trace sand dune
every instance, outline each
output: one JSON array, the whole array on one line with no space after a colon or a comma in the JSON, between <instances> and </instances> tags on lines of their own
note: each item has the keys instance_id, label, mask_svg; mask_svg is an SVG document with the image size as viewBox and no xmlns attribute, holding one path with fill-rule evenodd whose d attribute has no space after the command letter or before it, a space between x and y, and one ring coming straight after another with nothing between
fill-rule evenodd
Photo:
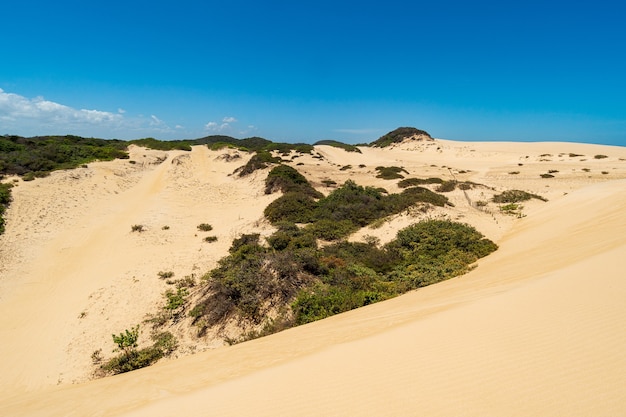
<instances>
[{"instance_id":1,"label":"sand dune","mask_svg":"<svg viewBox=\"0 0 626 417\"><path fill-rule=\"evenodd\" d=\"M371 174L377 165L399 165L420 176L455 176L501 189L517 188L543 194L550 202L529 202L521 219L476 209L469 201L486 198L487 189L449 196L456 204L453 217L470 223L499 242L500 248L469 274L378 304L235 346L213 349L161 363L140 371L87 382L90 351L109 342L110 334L141 320L147 308L157 303L164 287L154 275L168 266L181 275L206 270L222 256L238 231L264 227L261 209L275 197L263 195L263 175L241 180L228 175L240 163L227 162L200 146L190 153L132 150L140 166L119 162L93 164L83 172L62 173L15 188L16 201L9 212L7 233L1 237L0 334L0 361L2 372L0 415L268 415L414 415L447 416L523 415L614 416L626 412L626 332L625 284L620 261L626 253L626 179L626 149L593 145L553 143L547 144L463 143L438 140L432 143L405 143L392 149L364 149L361 155L325 146L316 148L324 159L297 158L301 170L314 184L329 176L340 182L351 177L360 184L393 187ZM194 227L204 220L213 224L220 239L215 247L203 242ZM389 234L415 218L399 216L374 233ZM130 233L130 224L146 224L148 231L140 235ZM550 170L559 171L549 181L538 176ZM66 192L73 183L81 193ZM51 219L37 210L51 209Z\"/></svg>"}]
</instances>

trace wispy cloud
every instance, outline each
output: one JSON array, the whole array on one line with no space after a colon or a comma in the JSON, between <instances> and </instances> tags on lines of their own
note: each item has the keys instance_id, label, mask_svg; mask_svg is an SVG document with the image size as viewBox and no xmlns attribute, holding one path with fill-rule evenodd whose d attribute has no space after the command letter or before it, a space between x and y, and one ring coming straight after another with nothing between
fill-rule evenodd
<instances>
[{"instance_id":1,"label":"wispy cloud","mask_svg":"<svg viewBox=\"0 0 626 417\"><path fill-rule=\"evenodd\" d=\"M62 125L73 126L81 124L91 125L100 124L105 124L113 126L121 122L124 118L119 114L97 110L77 109L47 100L42 97L37 97L33 99L28 99L19 95L6 92L0 88L0 120L10 124L23 122L36 123L46 126Z\"/></svg>"},{"instance_id":2,"label":"wispy cloud","mask_svg":"<svg viewBox=\"0 0 626 417\"><path fill-rule=\"evenodd\" d=\"M215 133L232 133L234 130L233 124L239 122L236 118L231 116L227 116L222 118L222 122L220 123L213 121L206 123L204 127L205 131Z\"/></svg>"},{"instance_id":3,"label":"wispy cloud","mask_svg":"<svg viewBox=\"0 0 626 417\"><path fill-rule=\"evenodd\" d=\"M42 97L37 97L32 99L0 89L0 130L0 134L8 133L28 136L46 134L75 134L91 136L118 137L130 138L145 135L162 135L176 131L169 127L167 123L152 114L150 118L140 117L128 117L124 109L118 108L117 113L93 109L78 109L59 103L47 100Z\"/></svg>"}]
</instances>

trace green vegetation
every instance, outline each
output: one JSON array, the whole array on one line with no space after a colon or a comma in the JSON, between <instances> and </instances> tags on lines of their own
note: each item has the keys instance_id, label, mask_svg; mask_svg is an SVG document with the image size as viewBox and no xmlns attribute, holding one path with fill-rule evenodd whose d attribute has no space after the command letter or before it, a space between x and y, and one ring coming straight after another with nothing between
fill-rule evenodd
<instances>
[{"instance_id":1,"label":"green vegetation","mask_svg":"<svg viewBox=\"0 0 626 417\"><path fill-rule=\"evenodd\" d=\"M543 197L536 194L530 193L520 190L508 190L493 196L492 200L493 202L501 204L516 203L529 200L534 198L543 201L547 201L547 199Z\"/></svg>"},{"instance_id":2,"label":"green vegetation","mask_svg":"<svg viewBox=\"0 0 626 417\"><path fill-rule=\"evenodd\" d=\"M554 178L554 175L547 173L545 173L540 175L542 179L543 178Z\"/></svg>"},{"instance_id":3,"label":"green vegetation","mask_svg":"<svg viewBox=\"0 0 626 417\"><path fill-rule=\"evenodd\" d=\"M376 177L388 180L401 178L405 177L399 173L403 172L409 174L404 168L394 166L388 167L384 167L380 166L375 168L378 173Z\"/></svg>"},{"instance_id":4,"label":"green vegetation","mask_svg":"<svg viewBox=\"0 0 626 417\"><path fill-rule=\"evenodd\" d=\"M161 271L157 274L160 279L168 279L173 277L174 276L174 272L172 271Z\"/></svg>"},{"instance_id":5,"label":"green vegetation","mask_svg":"<svg viewBox=\"0 0 626 417\"><path fill-rule=\"evenodd\" d=\"M278 230L267 239L268 246L263 245L258 234L242 236L234 242L227 257L219 261L218 267L204 276L205 295L190 312L201 333L208 328L232 319L263 326L261 331L246 335L242 339L263 335L292 326L305 323L396 296L409 290L441 281L466 272L472 263L496 249L495 245L470 226L441 220L431 220L415 224L399 232L396 239L383 247L378 247L374 238L367 243L341 242L319 248L308 227L302 229L292 223L284 222L278 225ZM275 318L267 319L273 311ZM314 227L322 227L320 222Z\"/></svg>"},{"instance_id":6,"label":"green vegetation","mask_svg":"<svg viewBox=\"0 0 626 417\"><path fill-rule=\"evenodd\" d=\"M131 231L134 232L141 232L145 231L145 227L144 226L140 224L136 224L131 226Z\"/></svg>"},{"instance_id":7,"label":"green vegetation","mask_svg":"<svg viewBox=\"0 0 626 417\"><path fill-rule=\"evenodd\" d=\"M321 198L323 195L312 187L306 178L295 169L286 165L279 165L271 170L268 175L265 182L265 193L270 194L279 191L286 193L300 193L308 195L314 198Z\"/></svg>"},{"instance_id":8,"label":"green vegetation","mask_svg":"<svg viewBox=\"0 0 626 417\"><path fill-rule=\"evenodd\" d=\"M597 154L599 155L594 155L594 159L604 159L609 157L607 155Z\"/></svg>"},{"instance_id":9,"label":"green vegetation","mask_svg":"<svg viewBox=\"0 0 626 417\"><path fill-rule=\"evenodd\" d=\"M441 206L448 204L447 198L424 188L418 187L409 188L398 194L385 195L383 190L370 187L362 187L349 180L342 186L336 189L326 197L319 195L313 196L304 188L300 191L290 191L268 205L264 212L266 218L275 225L281 222L304 223L310 223L305 230L316 238L327 240L336 240L346 236L361 227L366 226L383 217L399 213L413 205L420 202ZM299 187L306 187L300 183Z\"/></svg>"},{"instance_id":10,"label":"green vegetation","mask_svg":"<svg viewBox=\"0 0 626 417\"><path fill-rule=\"evenodd\" d=\"M506 214L515 215L519 217L522 217L522 212L523 206L519 204L513 203L509 203L504 205L500 206L500 211Z\"/></svg>"},{"instance_id":11,"label":"green vegetation","mask_svg":"<svg viewBox=\"0 0 626 417\"><path fill-rule=\"evenodd\" d=\"M348 152L351 152L362 153L360 149L358 149L358 147L333 140L322 140L315 143L314 146L319 145L326 145L335 147L343 149Z\"/></svg>"},{"instance_id":12,"label":"green vegetation","mask_svg":"<svg viewBox=\"0 0 626 417\"><path fill-rule=\"evenodd\" d=\"M152 138L144 138L130 141L129 143L139 146L157 150L169 151L170 150L178 150L191 151L191 147L192 141L186 140L179 140L165 141L159 140Z\"/></svg>"},{"instance_id":13,"label":"green vegetation","mask_svg":"<svg viewBox=\"0 0 626 417\"><path fill-rule=\"evenodd\" d=\"M12 184L8 183L0 183L0 235L4 233L5 229L5 225L4 214L6 210L10 204L12 200L11 192Z\"/></svg>"},{"instance_id":14,"label":"green vegetation","mask_svg":"<svg viewBox=\"0 0 626 417\"><path fill-rule=\"evenodd\" d=\"M209 231L213 230L213 226L207 223L202 223L198 225L197 228L200 231Z\"/></svg>"},{"instance_id":15,"label":"green vegetation","mask_svg":"<svg viewBox=\"0 0 626 417\"><path fill-rule=\"evenodd\" d=\"M388 134L382 136L378 139L370 144L370 146L375 147L385 147L389 146L394 143L398 143L409 137L416 135L424 135L431 140L433 138L425 131L421 130L411 127L400 127L391 132L387 133Z\"/></svg>"},{"instance_id":16,"label":"green vegetation","mask_svg":"<svg viewBox=\"0 0 626 417\"><path fill-rule=\"evenodd\" d=\"M107 140L74 136L45 136L28 138L6 135L0 137L0 174L17 175L23 176L30 173L30 178L41 177L54 170L75 168L95 160L110 160L118 158L127 159L128 155L125 151L128 143L120 140Z\"/></svg>"},{"instance_id":17,"label":"green vegetation","mask_svg":"<svg viewBox=\"0 0 626 417\"><path fill-rule=\"evenodd\" d=\"M204 241L210 243L215 242L219 239L218 238L217 236L210 235L212 236L207 236L203 239Z\"/></svg>"},{"instance_id":18,"label":"green vegetation","mask_svg":"<svg viewBox=\"0 0 626 417\"><path fill-rule=\"evenodd\" d=\"M447 180L449 181L444 181L437 189L438 192L450 192L456 189L457 185L458 184L456 180Z\"/></svg>"},{"instance_id":19,"label":"green vegetation","mask_svg":"<svg viewBox=\"0 0 626 417\"><path fill-rule=\"evenodd\" d=\"M407 178L398 182L398 186L401 188L406 188L408 187L428 184L441 184L445 181L439 178L429 178L425 179L413 178Z\"/></svg>"},{"instance_id":20,"label":"green vegetation","mask_svg":"<svg viewBox=\"0 0 626 417\"><path fill-rule=\"evenodd\" d=\"M127 372L145 367L172 353L177 347L177 342L175 337L169 332L155 333L151 337L154 342L152 346L137 351L139 333L139 325L118 335L113 334L113 341L118 347L115 351L123 352L100 366L100 371L104 373L110 373L117 374ZM101 354L101 350L96 350L92 355L92 361L96 364L102 361Z\"/></svg>"},{"instance_id":21,"label":"green vegetation","mask_svg":"<svg viewBox=\"0 0 626 417\"><path fill-rule=\"evenodd\" d=\"M235 171L241 177L249 175L257 170L268 168L272 164L276 164L281 162L281 159L273 156L269 151L259 151L243 166L239 168Z\"/></svg>"},{"instance_id":22,"label":"green vegetation","mask_svg":"<svg viewBox=\"0 0 626 417\"><path fill-rule=\"evenodd\" d=\"M228 256L220 260L217 267L204 276L199 298L189 313L202 335L210 327L224 324L231 320L252 325L257 329L229 341L235 343L389 298L411 289L443 280L467 271L472 263L496 249L496 245L469 226L445 221L429 221L416 224L398 233L397 239L380 248L376 238L367 239L367 244L341 240L360 228L407 209L418 203L442 206L449 204L446 197L421 187L411 187L398 194L388 194L382 189L359 186L351 180L335 189L326 197L314 190L304 176L291 167L280 165L271 170L266 180L266 193L283 192L282 196L266 207L265 216L278 229L263 242L259 234L244 234L233 241ZM186 292L179 294L172 291L168 297L178 309L185 301ZM334 243L319 247L318 239Z\"/></svg>"}]
</instances>

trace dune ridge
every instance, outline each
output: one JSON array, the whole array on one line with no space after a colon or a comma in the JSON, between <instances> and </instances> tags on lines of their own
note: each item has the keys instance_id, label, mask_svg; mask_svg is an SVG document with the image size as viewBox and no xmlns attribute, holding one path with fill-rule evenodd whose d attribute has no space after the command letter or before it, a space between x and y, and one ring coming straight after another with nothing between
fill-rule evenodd
<instances>
[{"instance_id":1,"label":"dune ridge","mask_svg":"<svg viewBox=\"0 0 626 417\"><path fill-rule=\"evenodd\" d=\"M198 166L169 178L169 173L185 162L187 154L168 154L168 161L139 172L137 183L123 199L130 202L112 223L101 217L101 235L90 229L66 259L77 272L73 275L61 271L52 277L68 275L74 279L48 287L36 280L36 272L55 262L42 263L30 273L34 283L20 287L4 282L13 277L3 269L0 330L5 337L18 337L20 341L0 348L3 370L7 370L0 413L8 415L233 415L373 415L618 415L626 409L624 384L626 336L622 330L626 309L621 302L626 294L620 266L626 245L623 239L626 227L622 214L626 206L624 149L576 144L468 144L437 140L433 144L404 143L391 150L366 150L360 157L324 145L318 150L337 166L364 160L368 166L393 161L439 173L447 171L442 165L471 170L466 178L548 194L550 202L529 204L525 218L491 217L461 205L463 197L458 195L457 215L496 236L501 249L480 262L477 269L464 276L413 292L401 297L233 347L211 350L159 364L131 373L75 385L54 386L55 375L41 377L46 369L55 370L43 357L26 369L9 366L9 359L19 364L24 355L64 355L55 344L43 350L38 338L63 329L54 322L79 313L72 310L93 288L75 289L79 274L92 266L100 245L120 245L118 256L132 249L120 242L128 239L130 226L136 213L145 213L149 200L177 182L176 189L211 174ZM562 157L563 161L540 161L540 155L565 152L608 153L609 162ZM25 297L37 297L38 302L51 294L68 307L66 311L43 303L42 310L30 312L34 305ZM547 164L572 171L548 184L538 174L546 171ZM309 178L322 179L329 167L305 164L303 168ZM76 237L74 228L42 248L58 255L57 244ZM258 223L262 206L249 202L255 208L238 227ZM207 183L236 181L226 175L235 165L223 163L225 168ZM605 174L578 175L581 166L609 170L610 182ZM203 154L203 162L217 155L195 148L190 159ZM249 194L263 179L242 180ZM350 175L378 185L373 176L336 172L340 175ZM48 325L50 332L31 336L27 332ZM111 224L122 225L118 235L109 235ZM8 271L29 271L25 265L18 263ZM527 172L506 176L516 165ZM252 192L254 201L273 197ZM193 216L186 223L189 229L201 219ZM46 308L54 314L36 318ZM138 275L150 263L137 266ZM208 256L203 266L216 261ZM154 301L161 293L153 288ZM9 241L18 234L8 231ZM171 245L155 256L171 251ZM179 156L181 164L171 164ZM175 200L183 206L191 202Z\"/></svg>"}]
</instances>

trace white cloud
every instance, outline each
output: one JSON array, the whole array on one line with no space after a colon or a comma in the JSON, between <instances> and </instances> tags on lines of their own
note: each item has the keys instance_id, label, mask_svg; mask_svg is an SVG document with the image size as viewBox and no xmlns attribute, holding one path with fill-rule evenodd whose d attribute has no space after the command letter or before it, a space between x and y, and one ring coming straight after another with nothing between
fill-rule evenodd
<instances>
[{"instance_id":1,"label":"white cloud","mask_svg":"<svg viewBox=\"0 0 626 417\"><path fill-rule=\"evenodd\" d=\"M125 109L119 108L116 113L93 109L78 109L39 97L30 99L20 95L6 92L0 88L0 129L4 130L0 134L10 133L27 136L51 134L75 134L89 136L135 138L144 136L172 134L175 130L169 127L167 123L152 114L149 118L141 116L127 118Z\"/></svg>"},{"instance_id":2,"label":"white cloud","mask_svg":"<svg viewBox=\"0 0 626 417\"><path fill-rule=\"evenodd\" d=\"M154 115L151 115L151 120L150 125L153 126L163 126L165 125L164 122Z\"/></svg>"},{"instance_id":3,"label":"white cloud","mask_svg":"<svg viewBox=\"0 0 626 417\"><path fill-rule=\"evenodd\" d=\"M213 121L208 122L204 127L206 131L216 133L231 133L232 129L232 124L238 121L235 117L230 116L222 118L222 123L220 123Z\"/></svg>"}]
</instances>

